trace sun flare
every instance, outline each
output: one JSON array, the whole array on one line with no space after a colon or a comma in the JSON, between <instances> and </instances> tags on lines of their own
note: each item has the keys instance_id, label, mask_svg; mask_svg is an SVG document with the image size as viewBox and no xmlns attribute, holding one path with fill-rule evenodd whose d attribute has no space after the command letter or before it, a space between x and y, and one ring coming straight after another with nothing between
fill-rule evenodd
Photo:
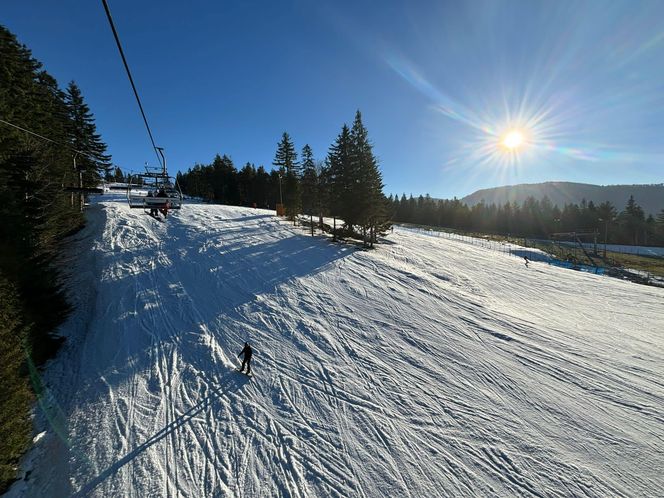
<instances>
[{"instance_id":1,"label":"sun flare","mask_svg":"<svg viewBox=\"0 0 664 498\"><path fill-rule=\"evenodd\" d=\"M519 130L512 130L506 133L501 142L504 147L512 151L517 149L525 143L524 134Z\"/></svg>"}]
</instances>

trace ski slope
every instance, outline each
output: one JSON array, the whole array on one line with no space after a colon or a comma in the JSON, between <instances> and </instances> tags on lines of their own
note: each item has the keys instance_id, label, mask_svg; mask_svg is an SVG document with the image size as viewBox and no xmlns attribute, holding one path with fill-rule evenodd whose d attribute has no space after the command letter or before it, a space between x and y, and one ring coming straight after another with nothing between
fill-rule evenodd
<instances>
[{"instance_id":1,"label":"ski slope","mask_svg":"<svg viewBox=\"0 0 664 498\"><path fill-rule=\"evenodd\" d=\"M72 242L72 273L69 286L79 308L62 329L69 339L63 353L44 373L49 392L38 417L46 432L29 459L30 475L9 492L16 496L351 496L356 497L513 496L661 496L664 485L664 290L535 263L526 269L521 259L459 242L396 231L373 252L311 236L264 211L225 206L187 205L162 223L105 195L90 207L88 227ZM255 347L253 380L234 371L245 339Z\"/></svg>"}]
</instances>

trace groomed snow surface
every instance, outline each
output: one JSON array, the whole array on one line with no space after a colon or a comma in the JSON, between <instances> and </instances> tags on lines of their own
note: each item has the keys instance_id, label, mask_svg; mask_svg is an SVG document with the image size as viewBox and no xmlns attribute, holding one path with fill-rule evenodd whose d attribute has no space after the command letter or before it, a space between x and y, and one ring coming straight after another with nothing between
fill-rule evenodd
<instances>
[{"instance_id":1,"label":"groomed snow surface","mask_svg":"<svg viewBox=\"0 0 664 498\"><path fill-rule=\"evenodd\" d=\"M384 497L485 496L661 496L664 487L664 290L535 263L526 268L521 259L467 244L395 230L376 250L366 251L309 235L264 211L235 207L188 204L161 222L104 195L90 206L88 227L73 240L70 288L78 309L61 331L70 338L62 353L43 373L49 390L38 412L39 431L47 430L30 457L31 472L9 494L33 496L302 496ZM255 347L253 380L234 371L245 339Z\"/></svg>"}]
</instances>

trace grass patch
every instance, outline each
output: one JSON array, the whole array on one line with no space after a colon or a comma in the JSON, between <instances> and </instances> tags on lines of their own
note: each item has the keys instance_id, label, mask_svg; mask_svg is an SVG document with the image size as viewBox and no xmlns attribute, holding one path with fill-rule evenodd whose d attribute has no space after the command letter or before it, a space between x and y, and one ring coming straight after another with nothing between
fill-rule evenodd
<instances>
[{"instance_id":1,"label":"grass patch","mask_svg":"<svg viewBox=\"0 0 664 498\"><path fill-rule=\"evenodd\" d=\"M609 265L643 271L659 277L664 277L664 258L652 257L629 254L611 252L607 251L607 256L606 260Z\"/></svg>"}]
</instances>

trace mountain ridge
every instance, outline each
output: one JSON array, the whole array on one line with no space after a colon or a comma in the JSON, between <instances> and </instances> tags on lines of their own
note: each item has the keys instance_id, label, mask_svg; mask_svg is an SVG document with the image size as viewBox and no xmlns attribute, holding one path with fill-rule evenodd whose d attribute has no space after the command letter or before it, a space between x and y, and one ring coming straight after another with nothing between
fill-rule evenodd
<instances>
[{"instance_id":1,"label":"mountain ridge","mask_svg":"<svg viewBox=\"0 0 664 498\"><path fill-rule=\"evenodd\" d=\"M516 184L478 190L462 198L461 201L470 206L477 204L483 201L487 204L502 204L509 202L523 203L530 196L540 200L546 196L550 199L553 204L562 208L565 204L573 203L578 204L584 200L598 204L609 200L619 212L624 208L630 196L633 195L635 200L643 209L646 215L651 214L655 217L664 207L664 184L600 185L573 182L557 181Z\"/></svg>"}]
</instances>

